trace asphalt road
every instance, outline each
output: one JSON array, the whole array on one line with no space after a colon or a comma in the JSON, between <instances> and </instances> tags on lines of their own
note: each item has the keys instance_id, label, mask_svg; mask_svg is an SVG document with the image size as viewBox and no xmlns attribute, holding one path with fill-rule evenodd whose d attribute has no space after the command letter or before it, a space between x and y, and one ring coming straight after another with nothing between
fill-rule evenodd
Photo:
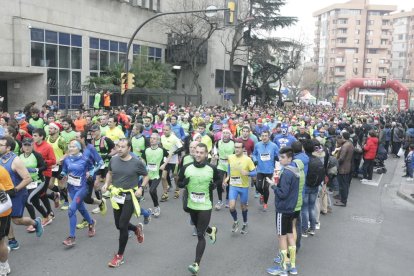
<instances>
[{"instance_id":1,"label":"asphalt road","mask_svg":"<svg viewBox=\"0 0 414 276\"><path fill-rule=\"evenodd\" d=\"M414 223L413 217L414 207L395 195L402 176L401 160L387 160L388 173L383 176L378 186L365 185L354 179L352 183L347 207L334 207L332 214L321 216L321 228L315 236L303 239L301 250L298 255L297 265L300 275L411 275L413 267L412 262L414 243L413 235ZM110 207L106 216L94 215L97 220L97 235L92 238L87 238L87 230L77 230L77 245L70 249L63 248L62 242L68 235L68 220L66 211L56 211L56 220L45 228L44 236L39 238L25 232L25 227L19 226L15 227L16 236L22 246L19 250L11 252L9 260L13 275L73 275L161 275L190 275L186 267L193 262L197 239L191 235L192 231L187 214L182 211L181 200L172 199L172 192L171 199L165 203L161 203L161 216L157 219L153 218L149 225L144 227L145 239L144 244L138 244L134 235L129 241L125 254L125 264L116 269L108 268L107 264L117 250L118 234L114 226L112 212ZM201 264L200 275L266 275L266 268L273 265L272 261L276 253L277 245L275 230L275 216L274 205L270 203L268 212L262 212L251 189L249 205L249 231L247 235L235 234L231 232L232 219L227 209L212 212L211 224L218 227L218 240L214 246L208 243ZM153 207L149 195L143 206ZM379 179L380 175L375 175L375 180ZM269 202L273 202L273 194Z\"/></svg>"}]
</instances>

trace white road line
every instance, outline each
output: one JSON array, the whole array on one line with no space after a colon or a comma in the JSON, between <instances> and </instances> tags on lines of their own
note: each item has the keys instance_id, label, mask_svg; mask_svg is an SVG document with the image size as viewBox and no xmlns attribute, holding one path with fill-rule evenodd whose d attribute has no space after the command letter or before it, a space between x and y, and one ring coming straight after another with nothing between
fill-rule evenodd
<instances>
[{"instance_id":1,"label":"white road line","mask_svg":"<svg viewBox=\"0 0 414 276\"><path fill-rule=\"evenodd\" d=\"M361 181L362 184L373 186L379 186L380 183L383 176L383 174L381 174L379 180L375 182L373 181Z\"/></svg>"}]
</instances>

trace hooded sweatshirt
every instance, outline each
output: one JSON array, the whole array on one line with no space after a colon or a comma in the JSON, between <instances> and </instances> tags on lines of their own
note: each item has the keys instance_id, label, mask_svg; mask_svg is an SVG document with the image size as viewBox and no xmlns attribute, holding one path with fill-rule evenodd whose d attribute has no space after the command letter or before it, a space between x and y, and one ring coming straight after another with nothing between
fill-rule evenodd
<instances>
[{"instance_id":1,"label":"hooded sweatshirt","mask_svg":"<svg viewBox=\"0 0 414 276\"><path fill-rule=\"evenodd\" d=\"M299 193L299 188L300 172L295 163L291 163L283 168L280 177L278 185L272 186L275 194L275 206L278 213L294 213L298 199Z\"/></svg>"}]
</instances>

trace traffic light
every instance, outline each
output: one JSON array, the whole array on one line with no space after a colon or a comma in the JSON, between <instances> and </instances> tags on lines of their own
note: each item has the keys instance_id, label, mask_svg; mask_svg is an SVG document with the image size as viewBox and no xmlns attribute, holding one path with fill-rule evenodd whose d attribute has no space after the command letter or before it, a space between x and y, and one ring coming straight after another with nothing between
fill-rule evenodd
<instances>
[{"instance_id":1,"label":"traffic light","mask_svg":"<svg viewBox=\"0 0 414 276\"><path fill-rule=\"evenodd\" d=\"M228 0L227 3L227 7L229 10L227 13L227 24L233 25L237 24L237 0Z\"/></svg>"},{"instance_id":2,"label":"traffic light","mask_svg":"<svg viewBox=\"0 0 414 276\"><path fill-rule=\"evenodd\" d=\"M131 89L135 87L135 75L132 73L128 73L128 81L127 86L128 84L128 89Z\"/></svg>"},{"instance_id":3,"label":"traffic light","mask_svg":"<svg viewBox=\"0 0 414 276\"><path fill-rule=\"evenodd\" d=\"M128 77L127 73L121 73L121 95L123 95L124 94L127 89L128 91Z\"/></svg>"}]
</instances>

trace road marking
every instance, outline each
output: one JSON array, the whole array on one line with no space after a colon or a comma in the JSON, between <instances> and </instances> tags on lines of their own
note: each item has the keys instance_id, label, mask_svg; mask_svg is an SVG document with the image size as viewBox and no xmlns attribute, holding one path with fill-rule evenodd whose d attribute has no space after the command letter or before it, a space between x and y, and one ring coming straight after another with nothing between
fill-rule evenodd
<instances>
[{"instance_id":1,"label":"road marking","mask_svg":"<svg viewBox=\"0 0 414 276\"><path fill-rule=\"evenodd\" d=\"M373 186L379 186L380 183L383 176L383 174L381 174L379 180L375 182L373 181L361 181L362 184Z\"/></svg>"},{"instance_id":2,"label":"road marking","mask_svg":"<svg viewBox=\"0 0 414 276\"><path fill-rule=\"evenodd\" d=\"M379 224L383 222L383 219L381 218L373 218L362 216L352 216L351 219L362 223L373 224Z\"/></svg>"}]
</instances>

